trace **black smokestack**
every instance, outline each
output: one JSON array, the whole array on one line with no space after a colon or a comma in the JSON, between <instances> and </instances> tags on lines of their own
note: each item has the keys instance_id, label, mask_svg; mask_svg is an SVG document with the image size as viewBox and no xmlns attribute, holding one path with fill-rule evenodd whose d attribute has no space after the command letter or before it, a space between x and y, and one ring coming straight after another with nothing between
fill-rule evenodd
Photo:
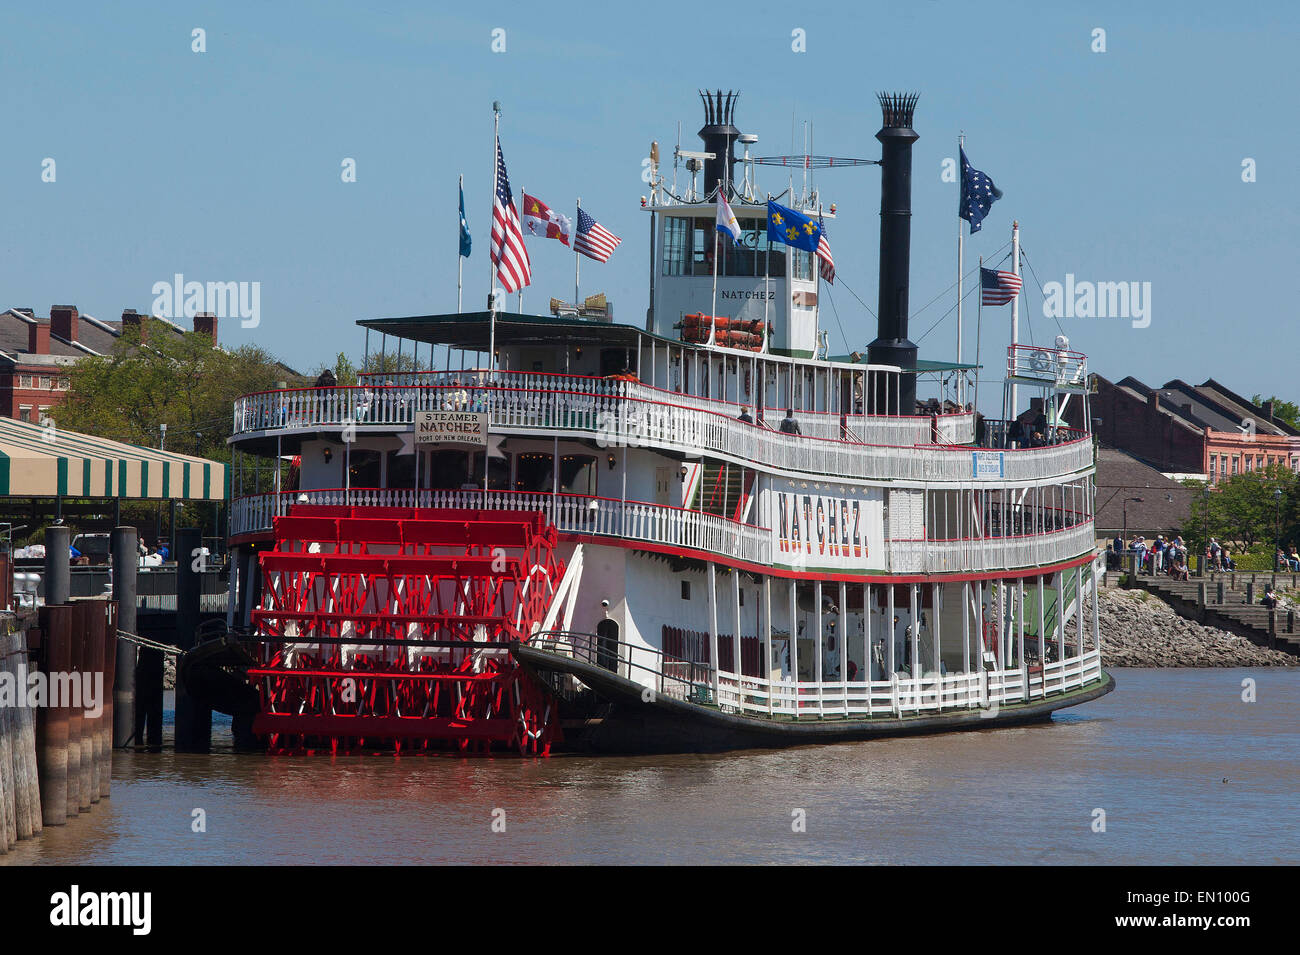
<instances>
[{"instance_id":1,"label":"black smokestack","mask_svg":"<svg viewBox=\"0 0 1300 955\"><path fill-rule=\"evenodd\" d=\"M705 110L705 125L698 133L704 144L704 151L714 153L715 159L705 160L703 190L706 195L715 189L719 180L728 186L733 182L734 158L733 146L741 131L733 125L734 107L740 91L723 93L719 90L712 92L701 90L700 94Z\"/></svg>"},{"instance_id":2,"label":"black smokestack","mask_svg":"<svg viewBox=\"0 0 1300 955\"><path fill-rule=\"evenodd\" d=\"M868 360L873 363L897 365L905 369L915 369L917 346L908 339L912 146L919 137L912 127L914 110L920 94L882 93L878 95L883 115L883 126L876 136L882 144L882 176L878 316L878 338L868 346ZM914 374L904 374L900 380L897 413L907 415L914 413L916 383ZM883 380L881 392L873 397L876 413L883 413L894 409L886 407Z\"/></svg>"}]
</instances>

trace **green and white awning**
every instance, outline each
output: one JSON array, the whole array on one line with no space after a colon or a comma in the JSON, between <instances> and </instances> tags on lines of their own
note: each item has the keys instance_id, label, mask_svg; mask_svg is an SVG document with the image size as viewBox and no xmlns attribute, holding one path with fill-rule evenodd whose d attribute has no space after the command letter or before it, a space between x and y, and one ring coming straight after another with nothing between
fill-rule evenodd
<instances>
[{"instance_id":1,"label":"green and white awning","mask_svg":"<svg viewBox=\"0 0 1300 955\"><path fill-rule=\"evenodd\" d=\"M0 417L0 496L29 497L106 498L217 501L227 498L227 466L202 458L134 446L102 438Z\"/></svg>"}]
</instances>

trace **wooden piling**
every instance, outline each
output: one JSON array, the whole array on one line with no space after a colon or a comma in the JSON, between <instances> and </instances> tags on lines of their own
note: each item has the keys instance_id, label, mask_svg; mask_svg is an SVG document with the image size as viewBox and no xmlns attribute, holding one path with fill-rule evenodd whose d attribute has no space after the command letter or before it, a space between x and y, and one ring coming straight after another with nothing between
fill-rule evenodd
<instances>
[{"instance_id":1,"label":"wooden piling","mask_svg":"<svg viewBox=\"0 0 1300 955\"><path fill-rule=\"evenodd\" d=\"M12 678L16 694L20 695L10 713L10 728L17 839L22 840L28 839L41 830L39 815L39 795L35 784L34 741L31 719L31 709L26 698L28 665L25 630L21 626L8 632L0 640L0 651L7 655L7 664L5 668ZM8 618L6 629L14 626L14 618Z\"/></svg>"},{"instance_id":2,"label":"wooden piling","mask_svg":"<svg viewBox=\"0 0 1300 955\"><path fill-rule=\"evenodd\" d=\"M87 719L87 729L83 735L89 748L89 775L88 798L92 806L100 801L100 777L102 760L101 745L101 723L103 715L103 626L102 599L87 600L86 616L88 652L91 661L87 671L90 676L89 686L94 698L86 702L94 704L88 707Z\"/></svg>"},{"instance_id":3,"label":"wooden piling","mask_svg":"<svg viewBox=\"0 0 1300 955\"><path fill-rule=\"evenodd\" d=\"M65 811L69 818L76 817L80 811L81 799L81 755L82 711L78 706L69 706L67 714L68 733L67 796ZM71 680L78 680L84 663L84 634L77 605L68 605L69 627L69 666L66 673ZM65 680L64 686L70 693L71 689Z\"/></svg>"},{"instance_id":4,"label":"wooden piling","mask_svg":"<svg viewBox=\"0 0 1300 955\"><path fill-rule=\"evenodd\" d=\"M78 812L89 812L92 804L94 719L89 713L86 676L91 676L89 693L93 693L93 644L98 641L98 634L91 636L91 606L85 601L77 602L74 621L77 630L77 638L81 646L81 657L78 669L78 676L82 690L79 712L81 721L80 746L80 774L78 788Z\"/></svg>"},{"instance_id":5,"label":"wooden piling","mask_svg":"<svg viewBox=\"0 0 1300 955\"><path fill-rule=\"evenodd\" d=\"M60 826L66 823L68 796L68 714L66 706L53 706L54 702L67 703L51 698L37 713L36 734L42 818L45 826ZM47 687L52 687L51 674L66 673L70 668L70 649L69 640L70 608L66 606L47 606L40 609L41 643L41 668L47 679Z\"/></svg>"},{"instance_id":6,"label":"wooden piling","mask_svg":"<svg viewBox=\"0 0 1300 955\"><path fill-rule=\"evenodd\" d=\"M13 770L12 721L11 717L14 707L0 705L0 850L6 851L17 843L17 821L15 799L16 783ZM7 674L8 666L7 638L0 645L0 674Z\"/></svg>"},{"instance_id":7,"label":"wooden piling","mask_svg":"<svg viewBox=\"0 0 1300 955\"><path fill-rule=\"evenodd\" d=\"M100 798L109 798L111 791L112 757L113 751L114 699L116 672L117 642L117 602L106 599L104 611L105 620L103 633L104 677L104 713L101 723L101 746L104 760L100 778Z\"/></svg>"}]
</instances>

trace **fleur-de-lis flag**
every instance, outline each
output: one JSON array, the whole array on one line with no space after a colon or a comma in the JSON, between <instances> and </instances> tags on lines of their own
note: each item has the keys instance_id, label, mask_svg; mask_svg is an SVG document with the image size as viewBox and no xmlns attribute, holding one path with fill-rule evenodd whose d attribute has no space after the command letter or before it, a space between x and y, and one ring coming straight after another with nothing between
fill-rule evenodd
<instances>
[{"instance_id":1,"label":"fleur-de-lis flag","mask_svg":"<svg viewBox=\"0 0 1300 955\"><path fill-rule=\"evenodd\" d=\"M817 222L800 213L769 200L767 204L767 231L769 239L800 249L811 252L817 252L821 236L821 227Z\"/></svg>"}]
</instances>

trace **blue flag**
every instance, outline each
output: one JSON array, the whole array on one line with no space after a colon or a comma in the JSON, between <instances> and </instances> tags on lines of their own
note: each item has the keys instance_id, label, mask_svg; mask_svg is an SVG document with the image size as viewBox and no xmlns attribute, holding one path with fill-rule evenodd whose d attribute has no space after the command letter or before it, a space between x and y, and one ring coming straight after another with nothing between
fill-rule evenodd
<instances>
[{"instance_id":1,"label":"blue flag","mask_svg":"<svg viewBox=\"0 0 1300 955\"><path fill-rule=\"evenodd\" d=\"M817 252L821 235L821 226L806 216L769 200L767 204L767 231L769 239L811 252Z\"/></svg>"},{"instance_id":2,"label":"blue flag","mask_svg":"<svg viewBox=\"0 0 1300 955\"><path fill-rule=\"evenodd\" d=\"M987 214L995 200L999 199L1004 195L986 174L973 168L967 158L963 147L960 151L960 159L962 168L961 191L959 207L959 217L969 221L971 234L980 231L982 220Z\"/></svg>"},{"instance_id":3,"label":"blue flag","mask_svg":"<svg viewBox=\"0 0 1300 955\"><path fill-rule=\"evenodd\" d=\"M463 183L460 188L459 217L459 253L461 257L469 257L471 253L471 247L472 243L465 214L463 190Z\"/></svg>"}]
</instances>

